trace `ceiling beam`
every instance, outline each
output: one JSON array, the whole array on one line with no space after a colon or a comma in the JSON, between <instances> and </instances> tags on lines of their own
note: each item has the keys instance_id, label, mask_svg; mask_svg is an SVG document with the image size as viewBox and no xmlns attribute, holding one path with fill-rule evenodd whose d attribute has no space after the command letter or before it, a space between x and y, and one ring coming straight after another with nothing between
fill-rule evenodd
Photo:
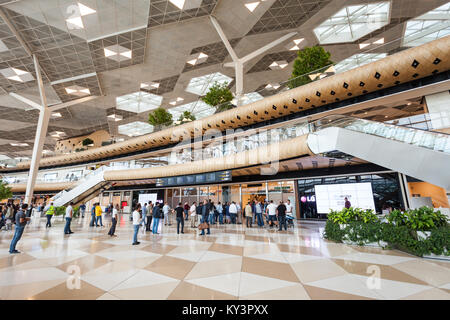
<instances>
[{"instance_id":1,"label":"ceiling beam","mask_svg":"<svg viewBox=\"0 0 450 320\"><path fill-rule=\"evenodd\" d=\"M33 101L18 94L11 92L9 95L26 104L36 109L41 110L44 108L39 104Z\"/></svg>"}]
</instances>

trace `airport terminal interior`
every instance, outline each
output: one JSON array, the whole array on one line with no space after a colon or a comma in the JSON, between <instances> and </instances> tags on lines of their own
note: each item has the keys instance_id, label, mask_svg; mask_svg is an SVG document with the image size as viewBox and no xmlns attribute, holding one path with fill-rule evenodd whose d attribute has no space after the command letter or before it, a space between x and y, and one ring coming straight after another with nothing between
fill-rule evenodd
<instances>
[{"instance_id":1,"label":"airport terminal interior","mask_svg":"<svg viewBox=\"0 0 450 320\"><path fill-rule=\"evenodd\" d=\"M0 300L408 300L450 300L450 2L442 0L0 0Z\"/></svg>"}]
</instances>

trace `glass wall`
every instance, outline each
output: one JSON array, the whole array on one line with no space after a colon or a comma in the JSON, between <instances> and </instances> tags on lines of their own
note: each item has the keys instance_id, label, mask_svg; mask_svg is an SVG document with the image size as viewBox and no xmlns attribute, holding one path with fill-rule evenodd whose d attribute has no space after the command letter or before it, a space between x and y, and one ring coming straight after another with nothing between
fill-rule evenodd
<instances>
[{"instance_id":1,"label":"glass wall","mask_svg":"<svg viewBox=\"0 0 450 320\"><path fill-rule=\"evenodd\" d=\"M302 179L298 180L298 195L300 199L300 217L303 219L326 219L326 214L319 214L317 211L317 207L315 189L315 185L345 184L369 182L371 184L375 208L377 213L381 213L383 209L387 207L396 208L403 208L403 200L397 173L383 173L379 174L358 175L335 177L329 177L306 179Z\"/></svg>"}]
</instances>

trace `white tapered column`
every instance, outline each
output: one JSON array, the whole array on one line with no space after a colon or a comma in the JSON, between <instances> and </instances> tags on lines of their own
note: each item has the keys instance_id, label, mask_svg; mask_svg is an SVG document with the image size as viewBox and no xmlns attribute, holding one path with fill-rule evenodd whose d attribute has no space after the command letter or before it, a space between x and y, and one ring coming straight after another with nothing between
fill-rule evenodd
<instances>
[{"instance_id":1,"label":"white tapered column","mask_svg":"<svg viewBox=\"0 0 450 320\"><path fill-rule=\"evenodd\" d=\"M37 80L40 93L42 107L39 116L32 156L25 198L25 203L31 204L37 175L39 169L39 165L41 158L42 153L49 122L51 115L51 110L47 106L47 101L45 93L39 64L36 56L34 54L33 57Z\"/></svg>"}]
</instances>

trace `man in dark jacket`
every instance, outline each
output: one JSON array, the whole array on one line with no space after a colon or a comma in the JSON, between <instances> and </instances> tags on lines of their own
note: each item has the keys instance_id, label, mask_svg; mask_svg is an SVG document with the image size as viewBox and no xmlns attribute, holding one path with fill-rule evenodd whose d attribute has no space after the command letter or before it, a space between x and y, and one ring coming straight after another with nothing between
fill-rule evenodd
<instances>
[{"instance_id":1,"label":"man in dark jacket","mask_svg":"<svg viewBox=\"0 0 450 320\"><path fill-rule=\"evenodd\" d=\"M158 232L159 222L162 216L162 212L161 208L162 204L155 204L155 205L153 209L153 224L152 233L154 234L158 234Z\"/></svg>"},{"instance_id":2,"label":"man in dark jacket","mask_svg":"<svg viewBox=\"0 0 450 320\"><path fill-rule=\"evenodd\" d=\"M208 223L208 219L210 208L210 207L207 200L205 199L202 207L201 208L201 223L205 223L204 222ZM208 236L210 233L209 223L208 225L207 232ZM200 235L205 235L205 231L203 228Z\"/></svg>"}]
</instances>

